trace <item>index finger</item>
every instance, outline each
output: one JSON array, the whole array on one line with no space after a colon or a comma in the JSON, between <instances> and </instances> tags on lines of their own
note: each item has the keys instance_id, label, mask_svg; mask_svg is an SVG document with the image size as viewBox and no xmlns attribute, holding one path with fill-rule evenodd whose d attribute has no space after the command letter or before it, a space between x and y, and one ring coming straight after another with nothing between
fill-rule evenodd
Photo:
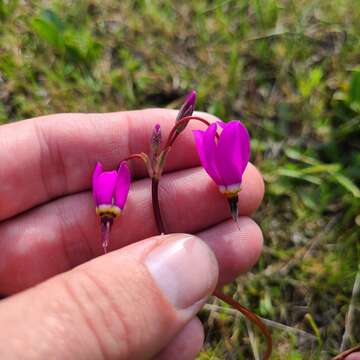
<instances>
[{"instance_id":1,"label":"index finger","mask_svg":"<svg viewBox=\"0 0 360 360\"><path fill-rule=\"evenodd\" d=\"M90 189L91 183L91 177L96 161L101 161L105 168L115 168L121 160L132 154L140 152L149 152L149 141L154 125L159 123L165 136L169 133L175 122L177 111L165 109L148 109L144 110L101 114L60 114L41 117L6 125L0 127L0 163L3 164L0 175L0 221L54 198ZM175 143L174 148L170 153L165 171L173 171L195 166L199 164L192 136L191 129L198 128L198 124L190 124ZM132 163L132 172L137 178L145 175L144 165ZM200 114L210 122L216 121L216 117L206 114Z\"/></svg>"}]
</instances>

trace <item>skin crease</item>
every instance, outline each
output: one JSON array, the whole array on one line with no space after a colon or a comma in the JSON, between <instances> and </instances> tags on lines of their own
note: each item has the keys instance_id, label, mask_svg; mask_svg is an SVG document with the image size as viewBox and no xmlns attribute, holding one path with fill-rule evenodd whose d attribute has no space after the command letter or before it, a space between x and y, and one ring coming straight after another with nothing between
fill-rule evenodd
<instances>
[{"instance_id":1,"label":"skin crease","mask_svg":"<svg viewBox=\"0 0 360 360\"><path fill-rule=\"evenodd\" d=\"M163 135L169 133L177 111L155 109L122 113L102 114L61 114L33 119L0 127L0 158L5 166L0 174L1 188L0 221L0 293L9 295L26 289L58 274L63 274L15 297L9 297L0 304L0 320L6 329L8 323L15 327L22 322L21 328L30 326L43 316L44 309L39 308L28 322L22 321L22 308L27 308L34 297L46 298L51 290L56 293L59 281L73 272L68 271L77 265L90 266L93 262L84 263L101 254L101 245L98 232L98 224L90 191L91 177L96 161L102 161L105 170L116 168L120 160L132 153L149 150L148 140L155 123L160 123ZM264 191L263 181L258 171L250 163L244 175L243 189L239 195L240 233L234 230L234 225L229 219L227 204L215 185L202 169L198 167L199 163L191 130L203 126L191 123L179 137L170 154L164 176L160 184L160 201L166 227L169 232L186 232L195 233L209 245L217 258L220 284L228 282L249 269L257 260L260 254L263 240L260 228L248 217L260 204ZM122 249L129 252L126 246L157 234L152 212L148 180L142 164L131 162L130 168L134 178L123 216L117 222L112 233L110 250ZM187 349L188 358L192 359L199 350L203 342L202 328L197 320L191 320L187 326L178 329L177 333L155 358L166 359L180 348ZM141 332L141 323L131 324ZM200 114L212 122L217 118ZM18 342L27 344L25 337ZM35 334L32 341L38 341ZM26 351L19 346L21 353Z\"/></svg>"}]
</instances>

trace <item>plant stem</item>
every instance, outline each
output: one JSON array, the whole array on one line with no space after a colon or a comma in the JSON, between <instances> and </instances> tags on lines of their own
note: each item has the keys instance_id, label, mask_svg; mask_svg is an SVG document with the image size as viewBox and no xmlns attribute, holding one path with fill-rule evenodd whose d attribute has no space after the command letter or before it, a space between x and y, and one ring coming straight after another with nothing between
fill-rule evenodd
<instances>
[{"instance_id":1,"label":"plant stem","mask_svg":"<svg viewBox=\"0 0 360 360\"><path fill-rule=\"evenodd\" d=\"M166 143L163 150L158 158L160 162L159 166L154 168L154 174L149 174L152 179L152 198L153 210L156 223L159 234L165 234L165 229L161 214L158 192L159 182L165 163L167 155L176 139L179 134L175 131L181 126L182 126L191 120L197 120L209 126L210 124L208 121L200 117L194 116L188 116L183 118L178 122L174 126L171 131L169 135ZM140 157L142 156L136 153L135 157Z\"/></svg>"},{"instance_id":2,"label":"plant stem","mask_svg":"<svg viewBox=\"0 0 360 360\"><path fill-rule=\"evenodd\" d=\"M272 352L272 336L266 325L263 322L258 316L242 305L229 296L224 294L218 290L215 290L213 294L215 296L229 305L240 312L245 316L259 328L267 340L267 348L266 352L264 356L264 360L269 360Z\"/></svg>"},{"instance_id":3,"label":"plant stem","mask_svg":"<svg viewBox=\"0 0 360 360\"><path fill-rule=\"evenodd\" d=\"M164 225L162 219L159 201L158 192L159 179L156 177L152 177L152 200L153 210L157 227L159 233L161 234L165 234L165 230Z\"/></svg>"},{"instance_id":4,"label":"plant stem","mask_svg":"<svg viewBox=\"0 0 360 360\"><path fill-rule=\"evenodd\" d=\"M175 124L171 131L169 135L165 147L164 145L164 149L171 147L174 142L179 134L180 133L176 133L176 130L191 120L196 120L201 122L209 126L210 124L208 121L200 117L196 116L189 116L182 118L180 121Z\"/></svg>"},{"instance_id":5,"label":"plant stem","mask_svg":"<svg viewBox=\"0 0 360 360\"><path fill-rule=\"evenodd\" d=\"M345 325L345 329L342 340L340 348L340 352L343 352L350 341L354 336L355 331L356 313L357 306L360 302L360 267L357 273L353 287L352 295L348 311L346 317Z\"/></svg>"},{"instance_id":6,"label":"plant stem","mask_svg":"<svg viewBox=\"0 0 360 360\"><path fill-rule=\"evenodd\" d=\"M179 134L176 130L191 120L197 120L209 126L211 125L208 121L200 117L194 116L188 116L183 118L178 122L175 125L172 129L168 137L167 141L161 154L161 164L155 171L152 177L152 198L153 210L158 232L161 234L165 234L165 228L162 219L159 201L158 192L159 182L165 163L167 155L176 139ZM272 351L272 337L270 332L266 326L259 317L230 297L218 291L216 291L212 294L217 297L244 315L258 327L267 339L267 349L263 360L267 360L270 358ZM218 139L218 134L216 134L216 135Z\"/></svg>"},{"instance_id":7,"label":"plant stem","mask_svg":"<svg viewBox=\"0 0 360 360\"><path fill-rule=\"evenodd\" d=\"M341 353L334 357L332 360L345 360L347 356L351 354L352 353L360 351L360 345L358 345Z\"/></svg>"}]
</instances>

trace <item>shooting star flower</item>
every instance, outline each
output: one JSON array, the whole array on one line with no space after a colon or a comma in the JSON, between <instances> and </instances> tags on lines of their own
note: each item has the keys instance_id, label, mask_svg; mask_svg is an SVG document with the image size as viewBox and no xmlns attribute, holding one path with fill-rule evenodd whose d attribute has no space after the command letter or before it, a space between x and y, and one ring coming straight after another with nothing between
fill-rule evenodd
<instances>
[{"instance_id":1,"label":"shooting star flower","mask_svg":"<svg viewBox=\"0 0 360 360\"><path fill-rule=\"evenodd\" d=\"M113 220L120 215L124 207L128 194L130 186L130 172L126 163L127 162L122 162L119 167L118 171L103 171L102 164L98 162L93 173L93 194L96 206L96 212L101 218L102 243L105 253L106 253L109 242L109 236Z\"/></svg>"},{"instance_id":2,"label":"shooting star flower","mask_svg":"<svg viewBox=\"0 0 360 360\"><path fill-rule=\"evenodd\" d=\"M218 186L220 191L227 197L232 215L236 222L238 215L237 201L239 192L241 188L242 176L249 161L250 153L250 138L246 128L240 121L234 120L227 123L220 122L211 124L206 131L197 130L193 131L195 138L195 142L202 166ZM217 138L217 130L218 125L223 129Z\"/></svg>"}]
</instances>

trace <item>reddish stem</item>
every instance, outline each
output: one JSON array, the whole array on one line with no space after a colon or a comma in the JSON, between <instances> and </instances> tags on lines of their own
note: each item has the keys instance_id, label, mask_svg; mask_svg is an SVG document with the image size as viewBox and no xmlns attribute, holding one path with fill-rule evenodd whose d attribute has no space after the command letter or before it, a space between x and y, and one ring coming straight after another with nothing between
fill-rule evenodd
<instances>
[{"instance_id":1,"label":"reddish stem","mask_svg":"<svg viewBox=\"0 0 360 360\"><path fill-rule=\"evenodd\" d=\"M171 131L169 135L166 143L163 150L160 155L160 156L164 157L162 159L163 162L151 177L152 179L152 198L153 210L158 231L161 235L165 233L165 229L164 224L162 220L160 207L159 202L158 190L159 182L161 176L162 170L165 164L167 153L169 152L172 145L176 139L179 134L176 130L191 120L197 120L209 126L210 124L208 121L200 117L194 116L188 116L183 118L178 122L174 126Z\"/></svg>"},{"instance_id":2,"label":"reddish stem","mask_svg":"<svg viewBox=\"0 0 360 360\"><path fill-rule=\"evenodd\" d=\"M165 149L171 146L174 142L179 134L180 133L176 133L176 130L191 120L197 120L207 125L208 126L210 126L210 123L206 120L200 117L196 116L189 116L182 118L180 121L175 124L170 133L168 137L168 139L164 148Z\"/></svg>"},{"instance_id":3,"label":"reddish stem","mask_svg":"<svg viewBox=\"0 0 360 360\"><path fill-rule=\"evenodd\" d=\"M272 336L270 332L266 326L258 316L242 305L229 296L224 294L218 290L215 290L213 295L220 299L232 307L240 312L256 325L261 331L267 340L267 348L266 352L264 356L264 360L269 360L272 352Z\"/></svg>"},{"instance_id":4,"label":"reddish stem","mask_svg":"<svg viewBox=\"0 0 360 360\"><path fill-rule=\"evenodd\" d=\"M176 132L177 129L191 120L197 120L209 126L211 125L208 121L200 117L194 116L188 116L183 118L178 122L175 125L172 129L169 135L163 151L163 163L155 173L149 174L152 179L152 201L154 214L157 227L160 234L165 234L165 228L162 219L159 202L158 191L159 182L161 175L161 173L165 163L167 154L180 132ZM216 291L212 294L217 297L244 315L258 327L267 339L267 349L263 360L267 360L270 358L272 351L272 336L266 326L258 316L237 302L229 296L224 294L219 291ZM123 160L128 160L137 158L143 160L146 166L148 167L146 154L134 154ZM219 136L217 133L216 135L217 139Z\"/></svg>"},{"instance_id":5,"label":"reddish stem","mask_svg":"<svg viewBox=\"0 0 360 360\"><path fill-rule=\"evenodd\" d=\"M121 161L120 163L124 161L132 160L133 159L137 159L142 160L145 164L146 166L146 160L144 156L145 155L147 154L133 154L131 155L126 158L122 160Z\"/></svg>"},{"instance_id":6,"label":"reddish stem","mask_svg":"<svg viewBox=\"0 0 360 360\"><path fill-rule=\"evenodd\" d=\"M155 177L152 177L152 200L153 210L157 227L159 233L161 234L165 234L165 230L164 225L162 219L160 207L159 203L158 190L159 179Z\"/></svg>"},{"instance_id":7,"label":"reddish stem","mask_svg":"<svg viewBox=\"0 0 360 360\"><path fill-rule=\"evenodd\" d=\"M355 352L360 351L360 345L358 345L341 353L334 357L332 360L345 360L348 355Z\"/></svg>"}]
</instances>

